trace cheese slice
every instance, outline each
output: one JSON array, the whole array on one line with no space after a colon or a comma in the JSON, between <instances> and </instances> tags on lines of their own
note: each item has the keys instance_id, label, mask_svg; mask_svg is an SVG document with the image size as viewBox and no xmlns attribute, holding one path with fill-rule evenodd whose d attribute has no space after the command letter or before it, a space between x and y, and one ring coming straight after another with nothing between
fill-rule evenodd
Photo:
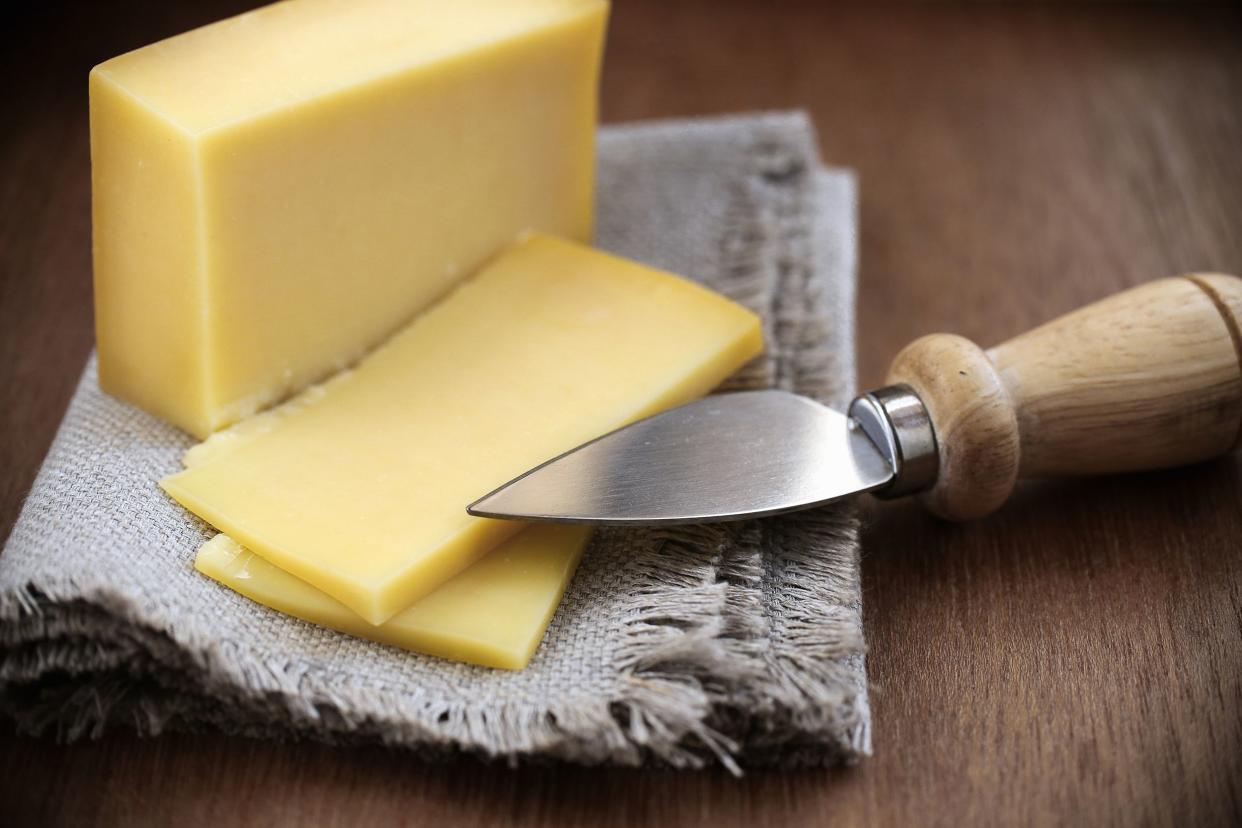
<instances>
[{"instance_id":1,"label":"cheese slice","mask_svg":"<svg viewBox=\"0 0 1242 828\"><path fill-rule=\"evenodd\" d=\"M525 667L536 650L578 564L590 532L588 527L544 525L530 527L488 553L482 559L382 625L374 626L337 601L250 552L225 535L219 534L199 548L194 564L199 571L248 598L289 615L352 635L431 655L491 667L518 670Z\"/></svg>"},{"instance_id":2,"label":"cheese slice","mask_svg":"<svg viewBox=\"0 0 1242 828\"><path fill-rule=\"evenodd\" d=\"M293 0L265 7L122 55L93 68L89 78L96 322L101 387L202 438L342 368L385 339L524 232L535 229L585 241L591 235L597 83L607 8L603 0Z\"/></svg>"},{"instance_id":3,"label":"cheese slice","mask_svg":"<svg viewBox=\"0 0 1242 828\"><path fill-rule=\"evenodd\" d=\"M178 502L261 557L330 595L373 624L381 624L458 573L519 530L522 524L470 517L465 505L547 458L629 422L702 395L762 350L761 322L752 312L690 281L566 241L538 235L516 245L349 372L239 435L229 435L230 449L208 454L160 484Z\"/></svg>"}]
</instances>

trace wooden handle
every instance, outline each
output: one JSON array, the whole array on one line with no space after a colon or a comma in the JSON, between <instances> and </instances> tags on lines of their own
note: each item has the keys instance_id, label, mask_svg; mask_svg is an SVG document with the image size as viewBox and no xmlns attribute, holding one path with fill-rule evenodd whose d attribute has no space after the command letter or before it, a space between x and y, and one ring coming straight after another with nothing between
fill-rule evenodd
<instances>
[{"instance_id":1,"label":"wooden handle","mask_svg":"<svg viewBox=\"0 0 1242 828\"><path fill-rule=\"evenodd\" d=\"M1227 275L1196 274L1148 283L1079 309L986 351L960 336L936 334L920 338L901 351L890 366L888 382L911 385L927 407L940 451L937 481L923 497L930 510L948 519L965 520L987 515L1005 502L1019 477L1106 474L1184 465L1224 454L1237 446L1242 428L1242 280Z\"/></svg>"}]
</instances>

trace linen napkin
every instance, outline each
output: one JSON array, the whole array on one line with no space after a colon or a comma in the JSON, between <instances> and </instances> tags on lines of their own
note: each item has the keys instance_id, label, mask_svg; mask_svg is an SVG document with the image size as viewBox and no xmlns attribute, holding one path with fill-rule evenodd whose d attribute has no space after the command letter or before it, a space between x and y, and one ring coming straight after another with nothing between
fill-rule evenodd
<instances>
[{"instance_id":1,"label":"linen napkin","mask_svg":"<svg viewBox=\"0 0 1242 828\"><path fill-rule=\"evenodd\" d=\"M93 357L0 560L0 708L26 731L76 739L120 724L151 735L170 727L399 745L433 756L465 754L506 760L551 759L596 764L744 767L850 761L870 751L860 607L857 520L848 504L743 524L597 532L536 656L526 671L506 672L426 657L336 633L262 607L195 572L191 561L212 530L171 501L157 487L193 440L172 427L99 391ZM768 351L727 383L727 390L781 386L841 407L854 389L853 306L855 259L855 195L850 173L820 169L812 127L801 112L621 125L600 130L597 242L601 247L703 282L758 312L765 320Z\"/></svg>"}]
</instances>

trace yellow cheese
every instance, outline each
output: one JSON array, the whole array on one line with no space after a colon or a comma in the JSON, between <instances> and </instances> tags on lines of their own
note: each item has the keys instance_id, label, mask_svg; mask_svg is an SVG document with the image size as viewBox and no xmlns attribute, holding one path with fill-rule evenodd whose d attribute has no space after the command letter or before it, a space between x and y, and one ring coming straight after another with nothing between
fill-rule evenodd
<instances>
[{"instance_id":1,"label":"yellow cheese","mask_svg":"<svg viewBox=\"0 0 1242 828\"><path fill-rule=\"evenodd\" d=\"M590 531L587 527L543 525L529 528L485 555L482 559L382 625L372 626L338 601L249 552L226 535L218 535L200 548L194 564L199 571L256 602L318 625L406 649L460 661L508 669L523 669L537 648L580 559Z\"/></svg>"},{"instance_id":2,"label":"yellow cheese","mask_svg":"<svg viewBox=\"0 0 1242 828\"><path fill-rule=\"evenodd\" d=\"M584 240L591 234L597 78L607 3L595 0L290 0L217 23L106 61L90 73L95 288L100 380L103 388L201 437L343 367L386 338L523 232L536 229Z\"/></svg>"},{"instance_id":3,"label":"yellow cheese","mask_svg":"<svg viewBox=\"0 0 1242 828\"><path fill-rule=\"evenodd\" d=\"M463 510L468 503L539 462L623 424L702 395L762 349L760 322L753 313L689 281L568 242L538 235L516 245L349 372L231 439L227 450L207 454L160 484L180 503L263 558L332 596L373 624L383 623L518 531L521 524L470 517Z\"/></svg>"}]
</instances>

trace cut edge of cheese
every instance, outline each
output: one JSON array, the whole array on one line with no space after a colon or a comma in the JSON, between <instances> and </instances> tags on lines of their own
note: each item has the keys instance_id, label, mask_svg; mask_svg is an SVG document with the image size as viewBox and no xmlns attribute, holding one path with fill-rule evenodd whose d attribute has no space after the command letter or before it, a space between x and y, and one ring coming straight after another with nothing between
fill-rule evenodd
<instances>
[{"instance_id":1,"label":"cut edge of cheese","mask_svg":"<svg viewBox=\"0 0 1242 828\"><path fill-rule=\"evenodd\" d=\"M346 0L300 0L296 3L274 2L119 54L92 67L90 74L126 93L185 136L196 137L349 92L360 85L427 72L454 61L468 60L546 31L608 17L609 0L475 0L455 5L429 0L372 0L368 5ZM143 64L167 52L180 52L186 59L156 74ZM410 25L415 17L423 37L392 38L391 32ZM284 49L265 48L265 41L278 37L288 41L291 27L300 40ZM246 65L239 70L228 58L242 43ZM367 6L387 6L387 23ZM378 39L384 45L360 51L360 45ZM195 106L187 109L186 99L195 100ZM205 102L209 118L201 113Z\"/></svg>"},{"instance_id":2,"label":"cut edge of cheese","mask_svg":"<svg viewBox=\"0 0 1242 828\"><path fill-rule=\"evenodd\" d=\"M424 0L299 0L265 7L120 55L96 66L89 74L96 332L101 388L201 438L294 394L362 357L529 227L587 240L593 231L594 128L597 121L597 82L608 9L606 0L484 0L455 4Z\"/></svg>"},{"instance_id":3,"label":"cut edge of cheese","mask_svg":"<svg viewBox=\"0 0 1242 828\"><path fill-rule=\"evenodd\" d=\"M324 381L308 387L291 398L272 407L238 421L227 427L214 432L201 442L195 444L183 452L181 460L184 469L189 469L217 459L271 430L284 418L313 405L327 397L333 388L349 381L354 369L349 366Z\"/></svg>"},{"instance_id":4,"label":"cut edge of cheese","mask_svg":"<svg viewBox=\"0 0 1242 828\"><path fill-rule=\"evenodd\" d=\"M464 533L457 533L440 541L418 567L406 567L399 577L386 579L365 578L346 565L318 561L309 566L306 559L288 546L272 540L270 535L250 524L232 519L227 512L214 508L209 500L196 496L192 490L167 479L159 485L177 502L215 528L223 531L276 567L306 580L314 580L316 588L338 600L375 627L382 625L404 609L421 600L473 564L497 546L511 539L529 525L521 522L481 519ZM465 514L465 502L460 510Z\"/></svg>"},{"instance_id":5,"label":"cut edge of cheese","mask_svg":"<svg viewBox=\"0 0 1242 828\"><path fill-rule=\"evenodd\" d=\"M211 432L209 421L187 413L206 408L204 345L207 331L199 307L204 290L200 205L201 182L194 165L194 141L182 131L166 131L167 123L131 93L99 74L90 74L89 91L92 194L92 269L100 388L200 437ZM98 127L103 114L127 136L125 141L103 140ZM136 318L133 308L142 308L156 292L161 297L162 313ZM142 244L126 243L138 226L143 228ZM124 181L108 172L116 168L128 171ZM158 350L146 347L153 338L162 344ZM148 215L160 215L160 222L147 222Z\"/></svg>"},{"instance_id":6,"label":"cut edge of cheese","mask_svg":"<svg viewBox=\"0 0 1242 828\"><path fill-rule=\"evenodd\" d=\"M402 484L404 520L427 536L411 540L399 566L363 557L365 549L388 549L387 556L397 554L392 535L344 541L343 529L359 524L359 534L375 533L369 521L339 523L336 531L320 520L296 516L288 498L309 475L345 473L345 489L376 478L354 461L364 456L338 445L333 451L346 453L320 473L302 468L294 475L276 455L300 465L306 449L285 446L272 455L272 443L256 440L261 435L285 442L306 438L306 418L292 416L282 429L280 414L223 439L230 450L214 451L205 444L186 470L160 481L165 491L186 508L276 566L313 584L374 624L382 624L520 530L522 524L466 517L464 508L469 501L553 455L629 422L702 396L762 350L762 325L755 313L688 279L553 237L534 234L499 257L361 363L336 386L371 408L377 396L367 389L380 382L388 400L412 417L432 399L423 391L401 390L397 376L410 377L408 359L435 359L419 376L461 376L486 378L522 375L533 366L520 361L535 358L548 379L532 388L527 381L513 387L542 401L553 399L575 369L538 352L516 356L493 337L496 328L476 315L485 307L492 316L510 314L510 300L529 299L532 318L514 309L522 321L511 333L524 338L550 324L557 354L572 352L575 343L594 349L592 359L606 360L610 377L622 375L624 407L604 411L594 395L575 388L586 410L558 412L562 423L549 425L543 408L526 427L537 427L522 440L538 439L503 466L457 494L435 518L444 528L412 523L420 485ZM319 399L299 405L317 423L334 420L372 447L372 425L361 430L321 406L336 405L319 393ZM428 335L462 330L457 353L425 357ZM501 415L498 409L470 427L469 434L489 434L494 426L510 424L513 411ZM248 493L237 494L237 471L221 464L239 456ZM571 285L580 298L567 298L564 308L544 305ZM384 459L383 476L407 476L406 466ZM490 411L488 400L454 399L472 411ZM278 491L280 516L272 516L254 496L272 500ZM619 318L613 301L636 302ZM381 416L387 430L408 419ZM420 442L427 439L424 427L409 420ZM325 501L306 515L338 508ZM603 366L587 361L576 370L595 370ZM627 331L625 344L614 346L618 332ZM437 409L431 422L450 423ZM438 460L456 463L451 451ZM578 339L578 329L595 332ZM353 549L348 557L333 550ZM516 270L533 276L509 276Z\"/></svg>"},{"instance_id":7,"label":"cut edge of cheese","mask_svg":"<svg viewBox=\"0 0 1242 828\"><path fill-rule=\"evenodd\" d=\"M290 616L346 634L429 655L494 668L521 670L528 664L540 644L579 563L590 535L590 527L544 525L531 527L505 543L419 601L380 625L373 625L330 596L259 557L223 533L201 545L194 562L198 571L249 599Z\"/></svg>"}]
</instances>

